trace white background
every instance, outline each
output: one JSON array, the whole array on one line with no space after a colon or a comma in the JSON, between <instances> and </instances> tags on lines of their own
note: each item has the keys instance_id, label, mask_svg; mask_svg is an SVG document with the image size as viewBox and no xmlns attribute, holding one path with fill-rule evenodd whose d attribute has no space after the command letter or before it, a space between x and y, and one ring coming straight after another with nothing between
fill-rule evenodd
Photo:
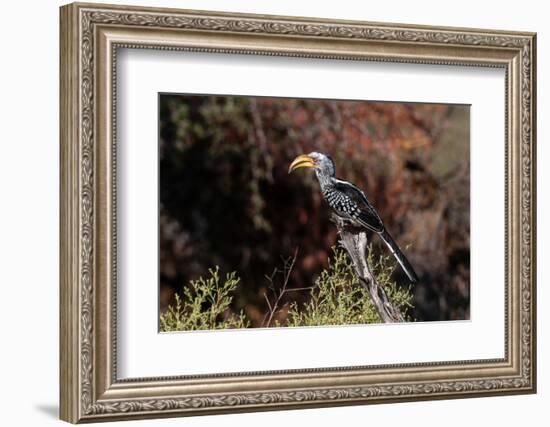
<instances>
[{"instance_id":1,"label":"white background","mask_svg":"<svg viewBox=\"0 0 550 427\"><path fill-rule=\"evenodd\" d=\"M504 255L481 259L487 253L503 254L504 248L504 91L504 69L318 60L297 58L216 55L200 53L124 49L118 55L117 94L118 198L117 272L119 377L123 378L332 367L500 358L504 356ZM471 168L472 174L471 211L471 321L414 323L386 325L218 331L159 334L157 330L158 298L156 285L158 278L158 92L216 93L247 95L306 97L471 104ZM221 359L211 348L232 348ZM493 165L489 174L486 166L489 162ZM329 85L318 85L326 81L334 82Z\"/></svg>"},{"instance_id":2,"label":"white background","mask_svg":"<svg viewBox=\"0 0 550 427\"><path fill-rule=\"evenodd\" d=\"M2 350L0 357L1 420L4 425L57 425L58 377L58 177L58 9L59 1L26 1L3 4L2 37L2 61L0 85L1 116L0 137L0 218L0 324L2 328ZM550 268L544 258L550 255L550 244L541 237L549 235L550 197L547 190L550 172L542 166L550 162L550 151L544 141L550 137L547 123L539 119L538 136L539 172L538 176L539 314L538 322L539 394L531 395L339 408L245 414L170 420L129 422L123 425L172 425L203 426L232 425L249 426L301 425L349 425L468 426L488 421L497 426L528 425L538 426L547 425L550 381L547 366L550 350L550 339L545 336L550 319L548 307L549 293L545 283L549 280ZM550 75L548 12L544 11L544 2L524 0L520 3L503 1L482 2L465 0L453 3L418 1L359 2L352 0L306 2L294 0L280 0L267 2L227 0L149 1L134 0L135 4L277 14L316 16L320 17L538 31L538 63L538 117L548 117L550 113L546 75Z\"/></svg>"}]
</instances>

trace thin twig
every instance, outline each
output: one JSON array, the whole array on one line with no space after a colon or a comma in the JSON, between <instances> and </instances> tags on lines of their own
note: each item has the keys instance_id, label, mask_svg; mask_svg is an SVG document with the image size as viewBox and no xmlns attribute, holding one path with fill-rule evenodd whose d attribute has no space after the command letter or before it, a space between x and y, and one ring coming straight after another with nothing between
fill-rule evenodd
<instances>
[{"instance_id":1,"label":"thin twig","mask_svg":"<svg viewBox=\"0 0 550 427\"><path fill-rule=\"evenodd\" d=\"M270 302L266 292L264 296L269 308L269 310L264 317L261 325L265 327L270 327L272 321L276 313L280 311L279 307L282 299L287 292L300 290L299 288L293 289L287 289L288 283L297 258L298 248L296 248L293 256L283 261L283 268L282 270L275 268L271 276L266 276L270 284L267 290L272 292L275 299L273 303ZM282 274L283 276L283 280L281 288L277 291L274 284L276 276ZM307 288L302 288L301 290L309 289Z\"/></svg>"}]
</instances>

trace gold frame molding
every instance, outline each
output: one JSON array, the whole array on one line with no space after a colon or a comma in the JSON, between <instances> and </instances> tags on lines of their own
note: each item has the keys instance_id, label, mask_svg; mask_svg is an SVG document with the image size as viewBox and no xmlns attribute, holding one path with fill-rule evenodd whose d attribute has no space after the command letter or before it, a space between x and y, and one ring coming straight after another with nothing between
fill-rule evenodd
<instances>
[{"instance_id":1,"label":"gold frame molding","mask_svg":"<svg viewBox=\"0 0 550 427\"><path fill-rule=\"evenodd\" d=\"M144 418L451 398L504 394L534 393L536 389L535 281L536 277L535 63L536 41L535 33L433 27L273 16L251 15L77 3L61 7L60 64L61 211L60 225L60 417L71 423L136 418ZM118 48L142 48L340 59L479 66L504 68L506 73L506 158L505 293L506 297L505 354L504 359L268 372L184 377L118 380L116 376L116 160L115 156L116 102L116 53Z\"/></svg>"}]
</instances>

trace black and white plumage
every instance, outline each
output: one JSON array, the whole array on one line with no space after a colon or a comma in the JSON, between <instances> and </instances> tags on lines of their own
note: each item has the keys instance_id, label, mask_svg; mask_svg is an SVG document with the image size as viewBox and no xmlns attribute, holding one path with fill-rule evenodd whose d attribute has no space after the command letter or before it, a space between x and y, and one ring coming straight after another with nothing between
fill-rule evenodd
<instances>
[{"instance_id":1,"label":"black and white plumage","mask_svg":"<svg viewBox=\"0 0 550 427\"><path fill-rule=\"evenodd\" d=\"M377 233L388 247L412 283L416 283L418 279L414 269L397 244L388 232L378 214L363 192L353 184L335 177L335 167L331 158L321 153L313 152L309 154L299 156L290 164L289 173L296 169L305 167L314 169L324 198L336 215L350 223L354 226L364 228Z\"/></svg>"}]
</instances>

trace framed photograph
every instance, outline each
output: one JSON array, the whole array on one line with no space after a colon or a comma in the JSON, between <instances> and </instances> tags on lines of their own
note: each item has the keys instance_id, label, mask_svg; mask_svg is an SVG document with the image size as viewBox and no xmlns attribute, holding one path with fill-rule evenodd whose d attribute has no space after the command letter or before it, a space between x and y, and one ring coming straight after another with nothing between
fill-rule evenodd
<instances>
[{"instance_id":1,"label":"framed photograph","mask_svg":"<svg viewBox=\"0 0 550 427\"><path fill-rule=\"evenodd\" d=\"M61 8L61 56L60 113L61 157L60 418L73 423L84 422L527 393L536 391L536 330L535 33L449 28L72 3Z\"/></svg>"}]
</instances>

